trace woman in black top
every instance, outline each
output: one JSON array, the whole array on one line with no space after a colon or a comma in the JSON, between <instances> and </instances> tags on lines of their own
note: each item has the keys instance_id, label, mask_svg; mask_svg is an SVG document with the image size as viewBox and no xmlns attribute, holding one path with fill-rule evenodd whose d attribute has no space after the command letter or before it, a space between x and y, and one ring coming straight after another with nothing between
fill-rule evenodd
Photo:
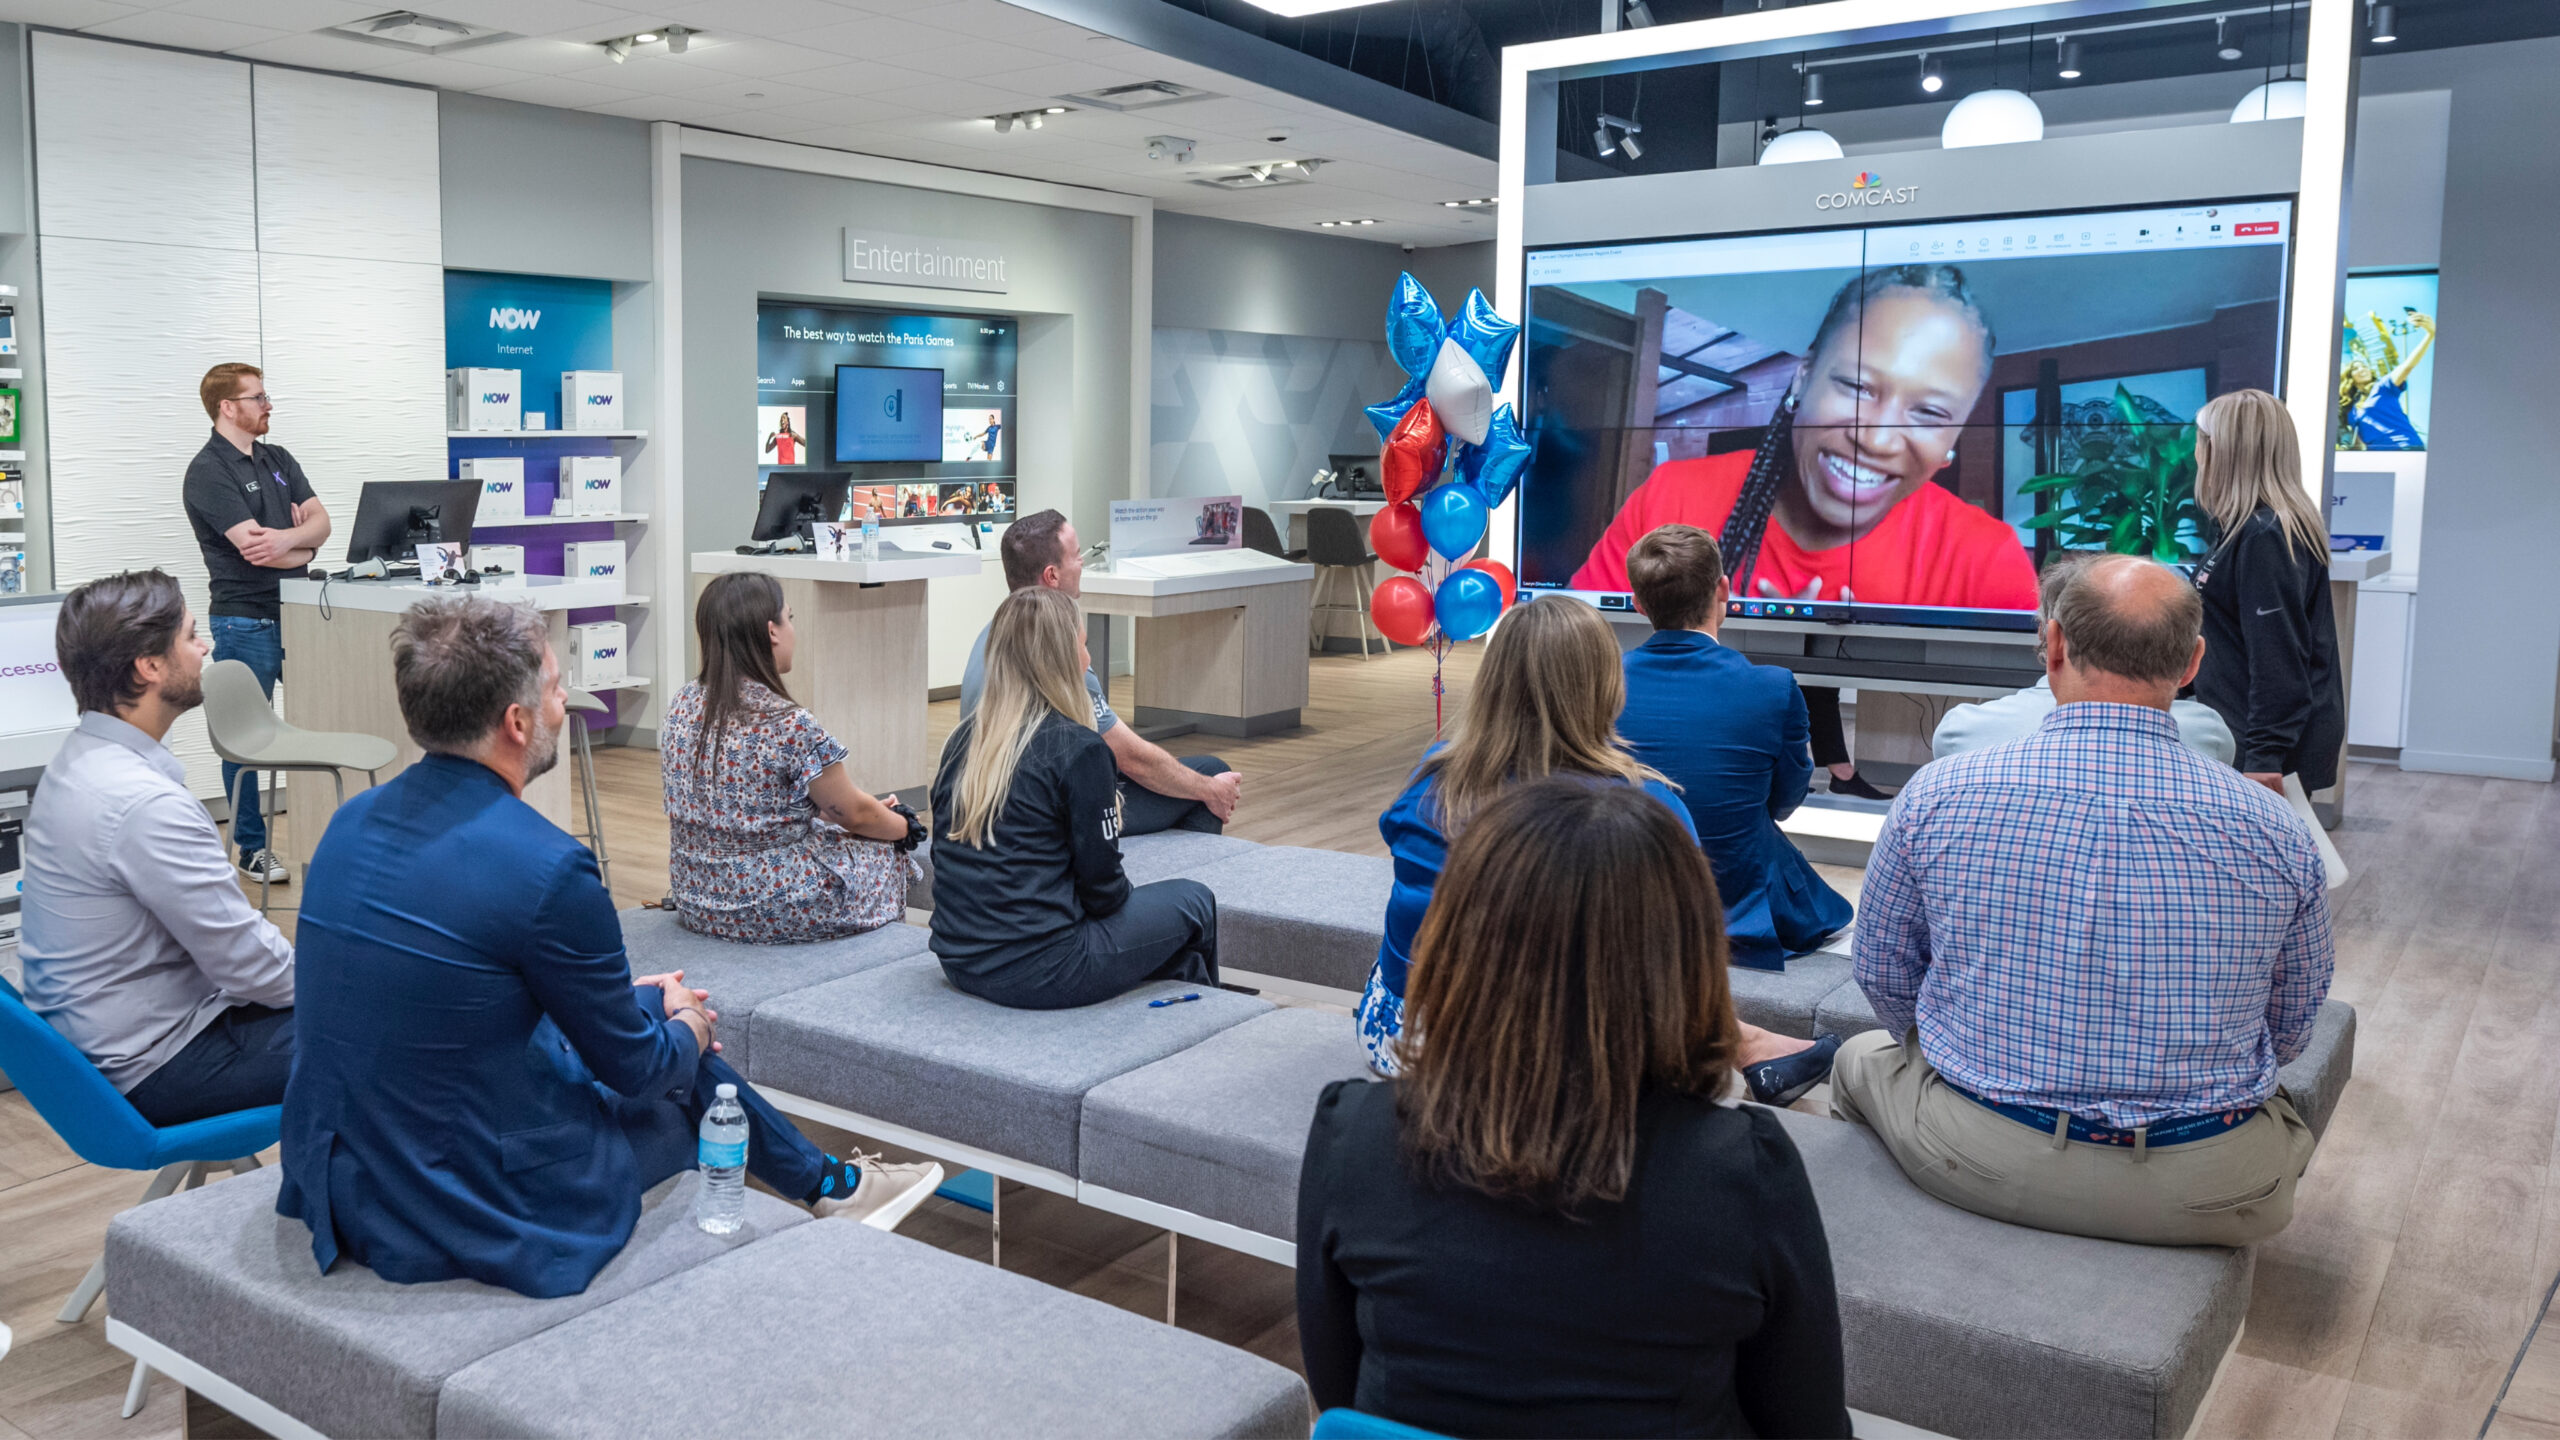
<instances>
[{"instance_id":1,"label":"woman in black top","mask_svg":"<svg viewBox=\"0 0 2560 1440\"><path fill-rule=\"evenodd\" d=\"M1821 1219L1798 1154L1771 1112L1727 1099L1739 1043L1716 893L1705 858L1666 806L1636 788L1558 777L1512 787L1485 806L1455 844L1415 947L1400 1079L1336 1083L1320 1099L1299 1185L1298 1314L1305 1369L1316 1401L1460 1436L1848 1436L1838 1307Z\"/></svg>"},{"instance_id":2,"label":"woman in black top","mask_svg":"<svg viewBox=\"0 0 2560 1440\"><path fill-rule=\"evenodd\" d=\"M2205 651L2192 693L2221 716L2237 739L2236 768L2281 794L2283 775L2298 774L2307 792L2333 785L2347 732L2338 638L2328 575L2329 552L2325 526L2302 480L2296 431L2280 400L2263 390L2242 390L2214 398L2198 414L2196 499L2213 522L2218 539L2194 577L2203 597Z\"/></svg>"},{"instance_id":3,"label":"woman in black top","mask_svg":"<svg viewBox=\"0 0 2560 1440\"><path fill-rule=\"evenodd\" d=\"M1196 881L1173 879L1133 888L1124 874L1117 844L1121 823L1117 769L1095 726L1082 679L1088 660L1074 602L1062 592L1037 586L1014 591L998 608L987 639L984 692L977 708L948 739L930 795L935 824L932 947L956 988L1000 1004L1045 1010L1096 1003L1153 978L1216 984L1216 908L1211 891Z\"/></svg>"}]
</instances>

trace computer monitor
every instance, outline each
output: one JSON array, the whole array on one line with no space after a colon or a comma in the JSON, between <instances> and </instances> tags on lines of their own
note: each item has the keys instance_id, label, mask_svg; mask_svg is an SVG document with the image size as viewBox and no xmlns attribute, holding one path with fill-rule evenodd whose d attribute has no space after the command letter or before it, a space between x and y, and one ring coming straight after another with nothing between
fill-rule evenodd
<instances>
[{"instance_id":1,"label":"computer monitor","mask_svg":"<svg viewBox=\"0 0 2560 1440\"><path fill-rule=\"evenodd\" d=\"M1349 495L1384 495L1383 486L1380 478L1378 457L1373 454L1329 454L1328 465L1337 475L1340 487Z\"/></svg>"},{"instance_id":2,"label":"computer monitor","mask_svg":"<svg viewBox=\"0 0 2560 1440\"><path fill-rule=\"evenodd\" d=\"M838 365L835 370L832 459L837 463L921 463L963 458L967 453L965 443L957 456L946 453L943 418L945 372L940 369Z\"/></svg>"},{"instance_id":3,"label":"computer monitor","mask_svg":"<svg viewBox=\"0 0 2560 1440\"><path fill-rule=\"evenodd\" d=\"M423 542L468 547L482 485L478 480L368 481L361 488L356 514L348 529L347 563L379 559L389 563L414 560L416 547Z\"/></svg>"},{"instance_id":4,"label":"computer monitor","mask_svg":"<svg viewBox=\"0 0 2560 1440\"><path fill-rule=\"evenodd\" d=\"M846 474L818 474L775 471L768 473L750 539L759 542L778 540L797 534L804 535L811 524L839 519L845 510L852 479Z\"/></svg>"},{"instance_id":5,"label":"computer monitor","mask_svg":"<svg viewBox=\"0 0 2560 1440\"><path fill-rule=\"evenodd\" d=\"M57 663L54 630L63 597L51 595L0 597L0 737L72 729L80 721L71 690Z\"/></svg>"}]
</instances>

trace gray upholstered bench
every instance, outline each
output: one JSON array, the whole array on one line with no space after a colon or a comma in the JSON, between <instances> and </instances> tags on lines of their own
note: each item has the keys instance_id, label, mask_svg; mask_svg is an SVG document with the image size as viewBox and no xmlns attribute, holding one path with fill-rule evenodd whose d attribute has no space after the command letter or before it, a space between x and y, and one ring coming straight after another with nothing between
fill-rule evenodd
<instances>
[{"instance_id":1,"label":"gray upholstered bench","mask_svg":"<svg viewBox=\"0 0 2560 1440\"><path fill-rule=\"evenodd\" d=\"M2054 1234L1993 1221L1942 1203L1913 1186L1870 1130L1852 1123L1781 1110L1777 1114L1802 1154L1824 1221L1841 1308L1850 1405L1953 1436L2177 1437L2186 1431L2242 1323L2250 1295L2251 1257L2242 1249L2149 1247Z\"/></svg>"},{"instance_id":2,"label":"gray upholstered bench","mask_svg":"<svg viewBox=\"0 0 2560 1440\"><path fill-rule=\"evenodd\" d=\"M816 1223L721 1258L474 1363L446 1384L437 1411L442 1435L627 1440L728 1434L1169 1437L1305 1437L1310 1405L1298 1376L1256 1356L1070 1292L856 1224ZM718 1357L710 1363L639 1363L642 1354ZM684 1337L733 1337L690 1345Z\"/></svg>"},{"instance_id":3,"label":"gray upholstered bench","mask_svg":"<svg viewBox=\"0 0 2560 1440\"><path fill-rule=\"evenodd\" d=\"M271 1433L292 1429L278 1417L328 1436L434 1436L438 1394L450 1376L473 1362L716 1257L808 1222L804 1210L750 1189L745 1228L729 1238L706 1235L690 1222L699 1178L689 1171L651 1190L631 1241L581 1294L542 1301L467 1280L398 1286L344 1259L325 1276L314 1262L308 1228L274 1212L283 1170L272 1166L121 1213L106 1234L110 1341ZM616 1346L614 1363L630 1368L630 1346Z\"/></svg>"},{"instance_id":4,"label":"gray upholstered bench","mask_svg":"<svg viewBox=\"0 0 2560 1440\"><path fill-rule=\"evenodd\" d=\"M1082 1112L1078 1197L1086 1203L1288 1264L1294 1262L1296 1187L1317 1099L1327 1083L1369 1074L1352 1017L1326 1010L1286 1008L1248 1020L1177 1054L1105 1082L1087 1093Z\"/></svg>"},{"instance_id":5,"label":"gray upholstered bench","mask_svg":"<svg viewBox=\"0 0 2560 1440\"><path fill-rule=\"evenodd\" d=\"M1134 886L1182 876L1212 863L1259 848L1254 842L1226 835L1187 831L1171 831L1148 835L1122 837L1119 842L1125 874ZM909 886L908 908L930 912L934 908L931 846L929 841L916 852L925 874Z\"/></svg>"},{"instance_id":6,"label":"gray upholstered bench","mask_svg":"<svg viewBox=\"0 0 2560 1440\"><path fill-rule=\"evenodd\" d=\"M1728 967L1728 982L1738 1019L1781 1034L1809 1039L1821 1032L1818 1016L1821 1003L1850 982L1850 958L1843 954L1817 951L1789 957L1783 971L1760 970L1736 964Z\"/></svg>"},{"instance_id":7,"label":"gray upholstered bench","mask_svg":"<svg viewBox=\"0 0 2560 1440\"><path fill-rule=\"evenodd\" d=\"M1081 1107L1086 1093L1105 1081L1173 1055L1272 1008L1261 1000L1217 989L1158 982L1096 1005L1051 1011L1009 1009L964 994L951 986L929 953L776 998L757 1009L757 1042L749 1078L785 1109L1072 1195ZM1196 991L1198 1000L1151 1009L1147 1001Z\"/></svg>"},{"instance_id":8,"label":"gray upholstered bench","mask_svg":"<svg viewBox=\"0 0 2560 1440\"><path fill-rule=\"evenodd\" d=\"M2302 1054L2279 1070L2279 1080L2316 1136L2322 1135L2352 1074L2357 1013L2343 1001L2328 999L2321 1006L2312 1036ZM1863 991L1852 981L1834 992L1817 1008L1816 1026L1846 1035L1879 1028L1879 1023Z\"/></svg>"},{"instance_id":9,"label":"gray upholstered bench","mask_svg":"<svg viewBox=\"0 0 2560 1440\"><path fill-rule=\"evenodd\" d=\"M672 911L644 908L621 911L625 946L635 975L684 971L688 985L710 992L724 1058L742 1074L749 1072L756 1009L775 997L852 975L925 952L929 939L926 929L896 922L857 936L801 944L756 945L710 938L683 928Z\"/></svg>"},{"instance_id":10,"label":"gray upholstered bench","mask_svg":"<svg viewBox=\"0 0 2560 1440\"><path fill-rule=\"evenodd\" d=\"M1327 850L1267 846L1200 868L1187 876L1207 885L1219 900L1220 958L1223 967L1335 991L1360 992L1376 959L1393 875L1391 860Z\"/></svg>"}]
</instances>

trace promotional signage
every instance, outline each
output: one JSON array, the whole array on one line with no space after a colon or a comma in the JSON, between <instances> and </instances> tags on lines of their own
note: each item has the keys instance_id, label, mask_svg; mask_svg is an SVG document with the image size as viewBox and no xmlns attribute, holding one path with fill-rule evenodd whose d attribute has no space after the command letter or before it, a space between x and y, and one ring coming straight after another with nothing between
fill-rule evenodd
<instances>
[{"instance_id":1,"label":"promotional signage","mask_svg":"<svg viewBox=\"0 0 2560 1440\"><path fill-rule=\"evenodd\" d=\"M997 293L1008 290L1007 260L1000 247L973 242L847 227L843 231L844 279L856 282Z\"/></svg>"},{"instance_id":2,"label":"promotional signage","mask_svg":"<svg viewBox=\"0 0 2560 1440\"><path fill-rule=\"evenodd\" d=\"M581 428L554 385L571 372L605 372L613 366L610 281L452 270L445 275L446 364L449 368L482 367L517 371L529 383L515 408L547 417L551 429ZM619 415L612 424L592 428L621 428Z\"/></svg>"},{"instance_id":3,"label":"promotional signage","mask_svg":"<svg viewBox=\"0 0 2560 1440\"><path fill-rule=\"evenodd\" d=\"M1143 500L1114 500L1110 509L1110 548L1113 561L1241 547L1242 496L1182 496Z\"/></svg>"}]
</instances>

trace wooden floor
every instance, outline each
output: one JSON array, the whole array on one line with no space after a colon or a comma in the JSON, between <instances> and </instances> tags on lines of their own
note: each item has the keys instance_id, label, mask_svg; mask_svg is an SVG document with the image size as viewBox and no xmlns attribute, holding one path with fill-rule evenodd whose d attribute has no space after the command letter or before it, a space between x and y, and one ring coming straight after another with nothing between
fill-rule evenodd
<instances>
[{"instance_id":1,"label":"wooden floor","mask_svg":"<svg viewBox=\"0 0 2560 1440\"><path fill-rule=\"evenodd\" d=\"M2334 896L2340 961L2335 992L2361 1012L2356 1072L2301 1189L2293 1227L2260 1251L2246 1335L2196 1431L2199 1436L2480 1436L2560 1440L2560 1326L2545 1326L2518 1363L2560 1266L2560 888L2549 867L2560 848L2560 788L2356 766L2351 816L2336 838L2357 878ZM17 1350L0 1363L0 1438L177 1435L176 1391L163 1379L133 1422L117 1418L127 1365L103 1341L100 1322L58 1326L51 1316L94 1256L105 1221L140 1192L143 1178L79 1164L14 1093L0 1096L0 1320L15 1329ZM1430 657L1410 651L1364 662L1349 654L1316 659L1303 729L1247 741L1190 736L1169 742L1176 753L1216 752L1247 776L1234 833L1256 840L1382 854L1375 818L1434 731ZM1147 1315L1164 1313L1164 1234L1038 1191L1007 1187L1004 1266ZM1178 1323L1294 1367L1296 1345L1288 1271L1195 1241L1181 1244ZM664 891L667 843L652 752L606 751L597 756L614 891L626 906ZM990 1242L986 1215L937 1199L901 1232L982 1259ZM1477 647L1461 648L1447 663L1449 713L1461 704ZM949 703L933 707L936 744L957 719Z\"/></svg>"}]
</instances>

